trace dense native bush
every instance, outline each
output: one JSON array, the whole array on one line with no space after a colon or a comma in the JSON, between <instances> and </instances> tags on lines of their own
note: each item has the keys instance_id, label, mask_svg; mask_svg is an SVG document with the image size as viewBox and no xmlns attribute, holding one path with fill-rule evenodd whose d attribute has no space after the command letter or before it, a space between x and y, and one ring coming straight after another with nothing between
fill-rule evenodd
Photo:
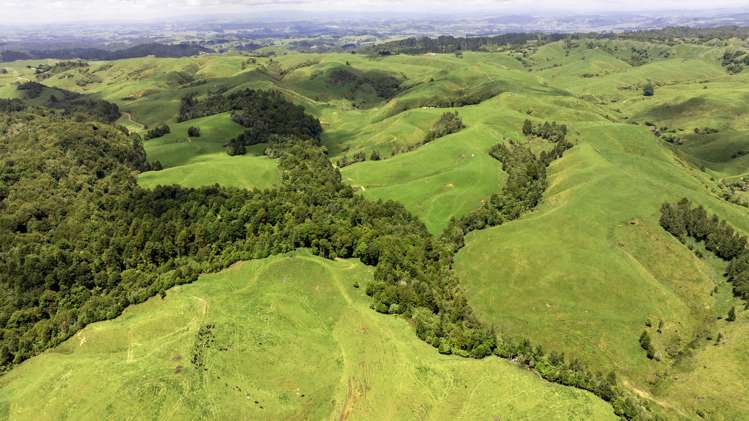
<instances>
[{"instance_id":1,"label":"dense native bush","mask_svg":"<svg viewBox=\"0 0 749 421\"><path fill-rule=\"evenodd\" d=\"M247 89L226 95L216 94L209 95L205 100L199 100L193 96L187 96L182 99L179 121L183 121L223 112L231 111L231 119L247 129L236 138L230 140L226 145L227 151L230 155L239 155L245 153L245 147L266 142L274 135L289 136L319 141L322 131L322 127L317 119L306 114L303 107L293 104L276 91L265 91Z\"/></svg>"},{"instance_id":2,"label":"dense native bush","mask_svg":"<svg viewBox=\"0 0 749 421\"><path fill-rule=\"evenodd\" d=\"M186 189L174 186L145 190L138 187L131 171L147 167L140 139L107 126L98 127L61 118L30 114L3 115L2 128L23 125L29 129L13 132L2 152L7 163L0 174L0 240L0 284L6 292L0 311L2 330L1 363L7 367L58 343L90 322L114 317L128 305L143 300L175 284L194 280L200 272L219 269L237 260L257 258L305 247L324 257L356 257L376 267L375 278L369 289L377 310L410 315L415 308L429 308L440 321L440 340L447 341L456 353L479 356L474 348L494 336L481 328L462 298L454 278L443 261L447 251L433 242L423 224L394 202L368 202L342 183L340 174L329 162L322 148L310 141L276 139L267 154L279 160L283 186L275 190L251 191L213 187ZM48 196L33 193L40 190L51 192Z\"/></svg>"},{"instance_id":3,"label":"dense native bush","mask_svg":"<svg viewBox=\"0 0 749 421\"><path fill-rule=\"evenodd\" d=\"M690 238L704 243L706 249L722 259L729 262L727 273L728 281L732 283L734 294L745 299L749 299L749 249L747 249L747 239L724 221L720 219L715 215L710 216L702 206L693 207L692 203L686 198L674 204L664 203L661 208L660 225L684 243Z\"/></svg>"},{"instance_id":4,"label":"dense native bush","mask_svg":"<svg viewBox=\"0 0 749 421\"><path fill-rule=\"evenodd\" d=\"M80 116L110 123L115 121L120 118L121 114L117 105L106 101L82 94L57 88L50 88L38 82L25 82L18 85L17 89L23 93L25 99L34 100L41 97L44 92L49 92L49 99L43 105L49 108L61 110L66 114L73 116Z\"/></svg>"},{"instance_id":5,"label":"dense native bush","mask_svg":"<svg viewBox=\"0 0 749 421\"><path fill-rule=\"evenodd\" d=\"M378 98L385 99L390 99L397 95L401 90L401 81L397 78L387 73L375 71L370 71L366 72L357 70L348 66L333 69L327 76L327 83L333 86L346 88L346 98L351 100L355 99L357 92L364 90L371 90Z\"/></svg>"},{"instance_id":6,"label":"dense native bush","mask_svg":"<svg viewBox=\"0 0 749 421\"><path fill-rule=\"evenodd\" d=\"M133 171L147 169L141 139L111 126L77 122L61 116L33 111L0 114L0 132L8 139L0 148L4 164L0 169L0 287L4 292L0 307L0 363L5 369L64 340L91 322L117 317L127 305L143 301L178 284L194 281L200 273L222 269L236 261L258 258L306 247L324 258L357 258L376 269L366 290L376 311L412 318L418 336L442 352L477 358L495 355L516 360L548 380L587 389L612 402L618 414L633 419L640 409L617 385L615 377L592 374L579 363L530 345L527 340L516 342L500 338L476 319L450 266L456 249L451 237L433 238L421 222L396 202L368 201L342 182L341 173L329 162L324 149L313 140L274 136L265 153L280 162L281 186L272 190L252 191L214 186L195 189L170 186L146 190L137 186ZM512 216L530 208L540 201L546 164L563 153L565 143L557 143L554 151L537 158L521 146L497 147L492 151L503 163L512 180L503 191L504 200L526 200L520 192L541 192L511 211ZM193 351L193 364L201 365L203 351L210 346L210 326L205 327L202 338ZM504 207L489 209L503 215Z\"/></svg>"},{"instance_id":7,"label":"dense native bush","mask_svg":"<svg viewBox=\"0 0 749 421\"><path fill-rule=\"evenodd\" d=\"M539 125L534 125L531 120L527 119L523 123L522 131L525 136L536 136L552 142L560 142L566 140L567 130L567 126L564 124L558 124L555 122L545 122Z\"/></svg>"}]
</instances>

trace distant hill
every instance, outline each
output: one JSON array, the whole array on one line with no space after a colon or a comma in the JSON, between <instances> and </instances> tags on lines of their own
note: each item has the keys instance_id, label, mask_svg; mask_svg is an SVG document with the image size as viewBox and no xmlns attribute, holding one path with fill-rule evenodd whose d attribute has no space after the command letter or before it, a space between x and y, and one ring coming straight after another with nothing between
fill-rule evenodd
<instances>
[{"instance_id":1,"label":"distant hill","mask_svg":"<svg viewBox=\"0 0 749 421\"><path fill-rule=\"evenodd\" d=\"M186 57L214 51L195 44L186 43L174 44L146 43L123 49L113 51L96 48L79 48L44 50L16 51L8 50L0 52L0 61L7 62L22 60L41 59L72 59L95 60L116 60L149 56L164 57Z\"/></svg>"}]
</instances>

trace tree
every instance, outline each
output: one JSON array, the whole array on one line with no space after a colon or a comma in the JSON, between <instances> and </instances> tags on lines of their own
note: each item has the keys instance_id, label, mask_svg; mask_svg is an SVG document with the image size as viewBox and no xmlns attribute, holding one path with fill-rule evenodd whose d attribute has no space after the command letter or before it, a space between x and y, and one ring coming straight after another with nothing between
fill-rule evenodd
<instances>
[{"instance_id":1,"label":"tree","mask_svg":"<svg viewBox=\"0 0 749 421\"><path fill-rule=\"evenodd\" d=\"M522 131L525 136L529 136L533 134L533 130L534 131L532 122L528 119L526 119L523 124Z\"/></svg>"},{"instance_id":2,"label":"tree","mask_svg":"<svg viewBox=\"0 0 749 421\"><path fill-rule=\"evenodd\" d=\"M732 306L728 313L726 320L730 322L732 322L736 320L736 316L735 307Z\"/></svg>"},{"instance_id":3,"label":"tree","mask_svg":"<svg viewBox=\"0 0 749 421\"><path fill-rule=\"evenodd\" d=\"M643 95L647 97L653 96L654 94L654 85L649 81L644 85L643 90Z\"/></svg>"},{"instance_id":4,"label":"tree","mask_svg":"<svg viewBox=\"0 0 749 421\"><path fill-rule=\"evenodd\" d=\"M199 127L196 127L192 126L188 128L188 132L187 132L189 137L200 137L201 135L201 131Z\"/></svg>"},{"instance_id":5,"label":"tree","mask_svg":"<svg viewBox=\"0 0 749 421\"><path fill-rule=\"evenodd\" d=\"M374 161L378 161L381 159L380 155L378 151L374 150L371 154L370 156L370 160Z\"/></svg>"},{"instance_id":6,"label":"tree","mask_svg":"<svg viewBox=\"0 0 749 421\"><path fill-rule=\"evenodd\" d=\"M643 331L639 339L639 342L642 348L647 351L647 357L650 359L654 358L655 354L655 350L652 344L651 338L647 331Z\"/></svg>"}]
</instances>

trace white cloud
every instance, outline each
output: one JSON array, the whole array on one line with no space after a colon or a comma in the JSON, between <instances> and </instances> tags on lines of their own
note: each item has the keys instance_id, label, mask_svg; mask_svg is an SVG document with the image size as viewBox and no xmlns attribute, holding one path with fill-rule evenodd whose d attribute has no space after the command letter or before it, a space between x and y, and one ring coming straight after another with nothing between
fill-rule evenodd
<instances>
[{"instance_id":1,"label":"white cloud","mask_svg":"<svg viewBox=\"0 0 749 421\"><path fill-rule=\"evenodd\" d=\"M233 0L42 0L0 0L0 23L73 21L78 20L126 20L201 14L230 13L252 14L272 10L290 10L324 12L329 11L355 11L359 12L374 11L398 13L429 12L466 12L482 10L510 13L539 13L545 11L581 12L622 11L674 10L730 8L745 7L749 12L749 0L660 0L656 2L649 0L437 0Z\"/></svg>"}]
</instances>

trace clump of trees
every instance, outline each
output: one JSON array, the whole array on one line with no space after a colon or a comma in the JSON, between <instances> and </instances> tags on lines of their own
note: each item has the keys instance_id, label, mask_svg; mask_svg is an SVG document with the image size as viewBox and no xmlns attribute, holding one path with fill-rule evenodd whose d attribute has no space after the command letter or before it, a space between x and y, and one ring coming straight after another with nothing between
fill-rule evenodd
<instances>
[{"instance_id":1,"label":"clump of trees","mask_svg":"<svg viewBox=\"0 0 749 421\"><path fill-rule=\"evenodd\" d=\"M718 129L707 127L701 128L698 127L694 128L694 133L698 135L708 135L718 133L719 131Z\"/></svg>"},{"instance_id":2,"label":"clump of trees","mask_svg":"<svg viewBox=\"0 0 749 421\"><path fill-rule=\"evenodd\" d=\"M565 140L568 130L566 124L559 124L553 120L551 123L547 122L535 126L532 121L526 118L522 127L522 133L526 136L536 136L552 142L560 142Z\"/></svg>"},{"instance_id":3,"label":"clump of trees","mask_svg":"<svg viewBox=\"0 0 749 421\"><path fill-rule=\"evenodd\" d=\"M649 333L647 331L643 331L639 339L640 347L645 350L649 359L653 359L655 355L655 349L652 343Z\"/></svg>"},{"instance_id":4,"label":"clump of trees","mask_svg":"<svg viewBox=\"0 0 749 421\"><path fill-rule=\"evenodd\" d=\"M336 167L342 168L356 163L363 162L367 161L367 156L364 151L360 151L355 153L350 157L346 155L336 161ZM377 150L373 150L369 156L369 160L374 161L378 161L382 159L380 154Z\"/></svg>"},{"instance_id":5,"label":"clump of trees","mask_svg":"<svg viewBox=\"0 0 749 421\"><path fill-rule=\"evenodd\" d=\"M357 163L366 161L367 157L365 152L361 151L355 153L350 157L346 155L336 161L336 166L341 168Z\"/></svg>"},{"instance_id":6,"label":"clump of trees","mask_svg":"<svg viewBox=\"0 0 749 421\"><path fill-rule=\"evenodd\" d=\"M372 91L378 98L386 100L395 97L401 90L401 80L385 72L373 71L363 72L348 65L345 67L338 67L329 72L327 79L327 83L333 86L346 88L345 97L350 100L355 99L358 93L364 91Z\"/></svg>"},{"instance_id":7,"label":"clump of trees","mask_svg":"<svg viewBox=\"0 0 749 421\"><path fill-rule=\"evenodd\" d=\"M167 134L168 134L172 131L169 126L165 124L162 124L149 130L144 137L145 140L149 140L162 137Z\"/></svg>"},{"instance_id":8,"label":"clump of trees","mask_svg":"<svg viewBox=\"0 0 749 421\"><path fill-rule=\"evenodd\" d=\"M465 126L457 111L453 112L449 112L443 113L439 119L427 133L423 141L424 144L428 143L434 140L457 132L465 128Z\"/></svg>"},{"instance_id":9,"label":"clump of trees","mask_svg":"<svg viewBox=\"0 0 749 421\"><path fill-rule=\"evenodd\" d=\"M734 294L745 299L749 299L749 254L746 237L738 232L723 220L719 219L716 215L709 215L702 206L694 207L688 199L685 198L674 204L664 203L661 208L660 224L666 230L676 237L682 242L686 243L688 238L704 243L706 249L725 261L729 262L727 273L728 281L732 283Z\"/></svg>"},{"instance_id":10,"label":"clump of trees","mask_svg":"<svg viewBox=\"0 0 749 421\"><path fill-rule=\"evenodd\" d=\"M201 135L201 131L199 127L191 126L190 128L189 126L187 133L189 137L200 137Z\"/></svg>"},{"instance_id":11,"label":"clump of trees","mask_svg":"<svg viewBox=\"0 0 749 421\"><path fill-rule=\"evenodd\" d=\"M22 83L17 86L17 90L22 91L24 95L24 99L33 100L40 98L45 91L50 91L49 100L40 105L53 109L60 110L67 115L73 116L79 119L91 119L109 123L113 122L120 118L121 114L119 108L116 104L86 95L58 88L50 88L40 83L31 81Z\"/></svg>"},{"instance_id":12,"label":"clump of trees","mask_svg":"<svg viewBox=\"0 0 749 421\"><path fill-rule=\"evenodd\" d=\"M71 61L64 61L58 62L52 65L44 64L39 64L35 69L35 74L38 80L46 79L56 74L70 70L90 67L87 62L80 60L73 60Z\"/></svg>"},{"instance_id":13,"label":"clump of trees","mask_svg":"<svg viewBox=\"0 0 749 421\"><path fill-rule=\"evenodd\" d=\"M746 51L738 49L733 50L726 50L721 58L721 64L726 70L730 74L737 74L743 71L744 67L749 65L749 55Z\"/></svg>"},{"instance_id":14,"label":"clump of trees","mask_svg":"<svg viewBox=\"0 0 749 421\"><path fill-rule=\"evenodd\" d=\"M266 91L246 89L226 95L215 93L200 101L194 96L182 97L179 121L183 121L224 112L231 111L231 118L246 129L242 134L225 144L227 152L231 155L240 155L245 153L247 146L268 142L274 136L290 136L319 141L322 130L319 120L305 113L304 108L294 104L287 100L277 91Z\"/></svg>"},{"instance_id":15,"label":"clump of trees","mask_svg":"<svg viewBox=\"0 0 749 421\"><path fill-rule=\"evenodd\" d=\"M191 352L191 362L194 367L198 369L205 369L205 360L208 350L212 347L215 342L215 334L214 332L215 324L211 323L208 323L201 326L198 331Z\"/></svg>"}]
</instances>

